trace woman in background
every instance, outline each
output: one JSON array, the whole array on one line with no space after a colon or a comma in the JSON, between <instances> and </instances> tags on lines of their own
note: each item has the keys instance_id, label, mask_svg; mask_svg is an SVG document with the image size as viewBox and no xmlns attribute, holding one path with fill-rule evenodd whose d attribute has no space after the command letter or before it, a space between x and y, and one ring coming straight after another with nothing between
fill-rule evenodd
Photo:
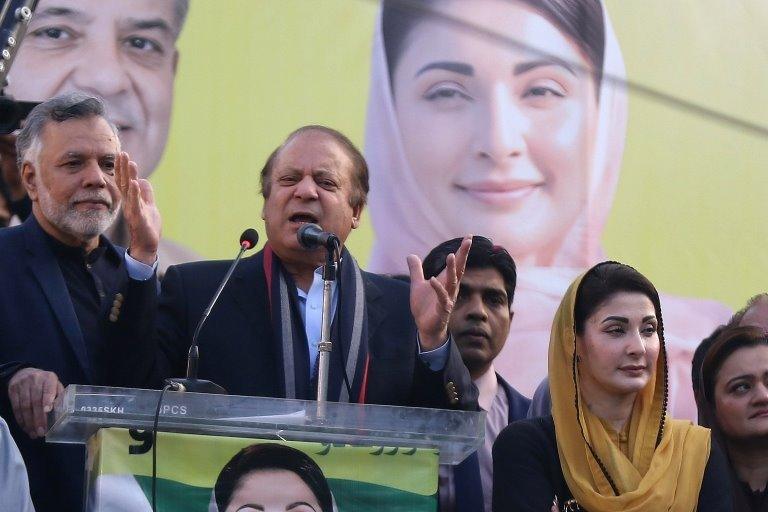
<instances>
[{"instance_id":1,"label":"woman in background","mask_svg":"<svg viewBox=\"0 0 768 512\"><path fill-rule=\"evenodd\" d=\"M730 463L734 508L738 512L756 512L768 510L768 334L761 327L726 327L710 345L703 357L698 390L700 423L712 428L715 437L724 447Z\"/></svg>"},{"instance_id":2,"label":"woman in background","mask_svg":"<svg viewBox=\"0 0 768 512\"><path fill-rule=\"evenodd\" d=\"M666 417L667 371L663 321L658 293L650 282L633 268L613 261L595 265L569 287L553 322L549 350L549 372L552 400L552 415L513 423L500 434L494 446L494 511L515 511L582 510L592 512L639 511L732 511L728 490L726 462L717 445L712 443L709 429Z\"/></svg>"},{"instance_id":3,"label":"woman in background","mask_svg":"<svg viewBox=\"0 0 768 512\"><path fill-rule=\"evenodd\" d=\"M384 0L374 42L365 152L371 171L371 214L376 236L369 267L374 272L403 273L406 254L425 254L441 241L469 232L487 236L510 252L520 267L514 321L504 350L497 360L499 372L528 397L546 374L546 344L553 314L569 283L584 269L604 257L600 241L617 183L626 130L627 100L625 88L608 77L622 79L626 74L617 41L600 0L529 0L422 0L408 11L401 4ZM665 297L671 367L671 405L677 415L695 419L695 407L690 388L690 357L695 346L715 325L728 319L728 310L714 303Z\"/></svg>"}]
</instances>

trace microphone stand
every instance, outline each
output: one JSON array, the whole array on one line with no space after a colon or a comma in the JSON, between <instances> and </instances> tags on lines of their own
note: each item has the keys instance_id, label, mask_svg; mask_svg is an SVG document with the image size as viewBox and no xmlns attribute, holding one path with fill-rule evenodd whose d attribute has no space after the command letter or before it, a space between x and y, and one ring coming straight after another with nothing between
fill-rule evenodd
<instances>
[{"instance_id":1,"label":"microphone stand","mask_svg":"<svg viewBox=\"0 0 768 512\"><path fill-rule=\"evenodd\" d=\"M211 381L199 379L197 379L199 359L198 338L204 324L210 314L222 291L228 282L233 272L243 255L245 251L253 247L256 243L241 242L240 250L230 266L208 306L205 310L195 330L190 348L188 354L186 378L176 378L166 379L165 383L172 391L217 394L228 394L226 390L221 386Z\"/></svg>"},{"instance_id":2,"label":"microphone stand","mask_svg":"<svg viewBox=\"0 0 768 512\"><path fill-rule=\"evenodd\" d=\"M20 128L20 123L38 103L25 101L17 101L12 97L5 94L4 90L7 85L7 77L25 36L30 22L39 0L4 0L0 6L0 134L9 134Z\"/></svg>"},{"instance_id":3,"label":"microphone stand","mask_svg":"<svg viewBox=\"0 0 768 512\"><path fill-rule=\"evenodd\" d=\"M327 259L323 269L322 319L321 324L321 337L318 347L318 372L317 399L318 407L317 411L318 419L325 419L326 412L328 379L330 355L332 350L332 343L330 337L332 314L332 284L337 278L336 255L339 250L339 241L334 236L333 243L329 244L327 250Z\"/></svg>"}]
</instances>

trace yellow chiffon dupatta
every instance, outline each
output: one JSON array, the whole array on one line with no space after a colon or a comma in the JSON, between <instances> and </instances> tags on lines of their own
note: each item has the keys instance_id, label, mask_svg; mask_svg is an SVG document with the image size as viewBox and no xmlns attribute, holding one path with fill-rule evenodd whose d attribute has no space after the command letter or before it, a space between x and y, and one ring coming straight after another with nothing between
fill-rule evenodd
<instances>
[{"instance_id":1,"label":"yellow chiffon dupatta","mask_svg":"<svg viewBox=\"0 0 768 512\"><path fill-rule=\"evenodd\" d=\"M664 511L691 512L696 510L703 474L710 454L710 431L686 421L665 419L666 385L667 366L663 340L663 325L659 317L659 335L662 346L655 374L645 388L638 394L629 423L627 456L614 443L599 418L590 412L577 390L579 385L578 364L574 364L575 350L574 309L576 294L584 274L569 287L553 321L549 350L549 374L553 415L560 462L566 483L582 509L591 512L659 512Z\"/></svg>"}]
</instances>

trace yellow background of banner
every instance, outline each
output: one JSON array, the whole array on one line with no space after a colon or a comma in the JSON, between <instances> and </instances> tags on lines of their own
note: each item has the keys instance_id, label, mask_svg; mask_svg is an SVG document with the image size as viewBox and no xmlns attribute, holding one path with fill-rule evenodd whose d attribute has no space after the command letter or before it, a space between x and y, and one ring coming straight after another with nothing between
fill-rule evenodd
<instances>
[{"instance_id":1,"label":"yellow background of banner","mask_svg":"<svg viewBox=\"0 0 768 512\"><path fill-rule=\"evenodd\" d=\"M738 309L754 294L768 290L765 272L768 267L768 253L763 249L768 235L764 194L768 187L768 135L759 136L736 127L664 104L637 93L630 93L629 125L619 188L603 239L609 256L632 264L648 275L660 290L686 295L718 299ZM768 22L768 3L758 0L657 0L638 2L609 0L607 5L625 58L629 80L754 123L768 124L768 102L764 101L768 78L768 41L763 34Z\"/></svg>"},{"instance_id":2,"label":"yellow background of banner","mask_svg":"<svg viewBox=\"0 0 768 512\"><path fill-rule=\"evenodd\" d=\"M250 225L264 234L257 174L270 151L292 130L303 124L322 123L340 129L362 147L368 82L371 33L378 4L373 0L230 0L226 3L192 2L189 18L179 43L181 53L171 135L165 157L153 180L163 214L165 235L193 247L206 257L232 257L240 231ZM603 240L609 257L630 263L648 275L660 289L676 294L713 298L738 308L750 295L766 289L765 272L768 256L763 245L768 236L763 195L767 184L768 138L631 92L628 134L621 179ZM608 0L607 5L625 58L630 81L760 124L768 121L768 45L761 29L768 25L768 9L764 0L648 0L641 2ZM364 267L373 235L365 214L362 225L347 243Z\"/></svg>"},{"instance_id":3,"label":"yellow background of banner","mask_svg":"<svg viewBox=\"0 0 768 512\"><path fill-rule=\"evenodd\" d=\"M430 497L437 491L438 454L434 451L420 449L408 456L399 450L394 454L371 455L372 448L347 446L341 447L333 446L327 455L318 455L326 446L320 443L298 442L284 442L268 440L196 435L159 432L157 444L162 455L157 458L157 477L174 481L197 487L212 488L221 469L241 448L263 442L287 444L308 454L321 468L326 478L349 480L380 485ZM138 444L125 429L109 428L100 430L92 440L91 450L99 455L99 475L114 475L129 474L152 477L152 451L139 455L130 455L127 446Z\"/></svg>"}]
</instances>

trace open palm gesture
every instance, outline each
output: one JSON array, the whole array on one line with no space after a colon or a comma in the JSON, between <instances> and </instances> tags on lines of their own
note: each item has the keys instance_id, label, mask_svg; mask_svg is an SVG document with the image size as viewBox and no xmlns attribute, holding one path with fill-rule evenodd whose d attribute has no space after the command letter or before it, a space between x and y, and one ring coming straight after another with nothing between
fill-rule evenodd
<instances>
[{"instance_id":1,"label":"open palm gesture","mask_svg":"<svg viewBox=\"0 0 768 512\"><path fill-rule=\"evenodd\" d=\"M412 254L408 256L407 261L409 267L411 283L410 296L410 307L419 332L422 350L433 350L443 344L447 338L448 332L448 322L455 303L472 241L472 236L465 237L456 253L448 255L446 259L446 267L439 275L428 280L424 278L421 259L417 256Z\"/></svg>"},{"instance_id":2,"label":"open palm gesture","mask_svg":"<svg viewBox=\"0 0 768 512\"><path fill-rule=\"evenodd\" d=\"M153 191L150 183L145 179L138 178L138 169L136 163L130 160L127 152L122 152L118 155L115 165L116 181L122 196L122 203L123 215L130 234L130 245L129 250L131 257L148 265L154 264L160 239L161 229L161 219L159 211L155 203Z\"/></svg>"}]
</instances>

